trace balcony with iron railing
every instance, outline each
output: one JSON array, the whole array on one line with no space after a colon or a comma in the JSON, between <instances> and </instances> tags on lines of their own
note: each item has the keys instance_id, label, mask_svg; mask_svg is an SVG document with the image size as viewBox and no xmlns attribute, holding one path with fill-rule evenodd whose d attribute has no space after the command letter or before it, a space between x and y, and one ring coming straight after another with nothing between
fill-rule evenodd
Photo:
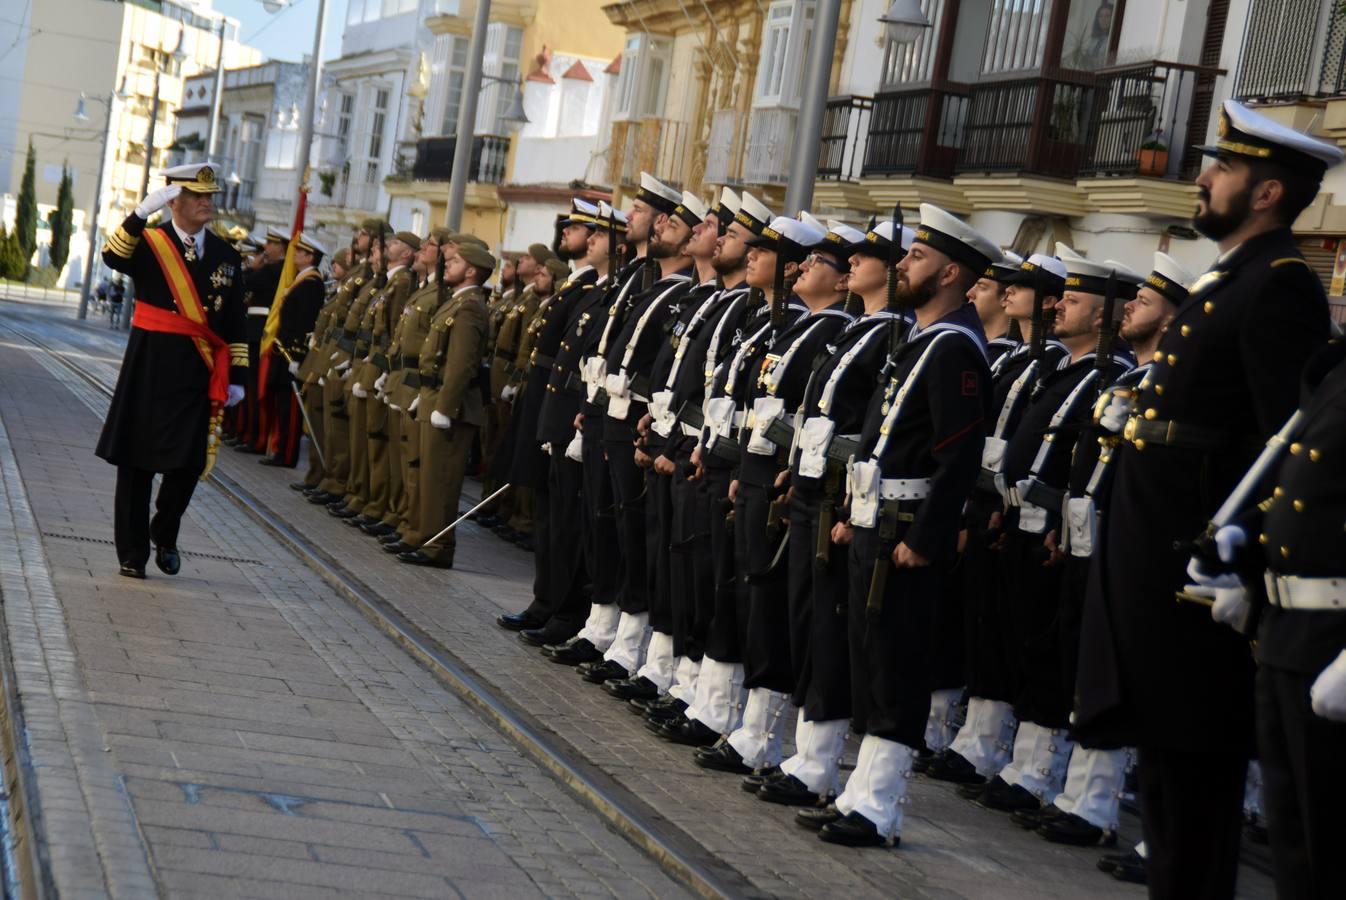
<instances>
[{"instance_id":1,"label":"balcony with iron railing","mask_svg":"<svg viewBox=\"0 0 1346 900\"><path fill-rule=\"evenodd\" d=\"M959 173L1010 173L1072 178L1088 155L1087 134L1092 111L1094 78L1091 73L1068 70L1058 70L1022 77L984 81L971 85L964 125L964 141L954 170Z\"/></svg>"},{"instance_id":2,"label":"balcony with iron railing","mask_svg":"<svg viewBox=\"0 0 1346 900\"><path fill-rule=\"evenodd\" d=\"M862 174L870 176L907 175L911 174L935 177L948 177L953 173L963 142L969 99L969 86L952 82L942 82L934 85L880 92L874 97L863 161Z\"/></svg>"},{"instance_id":3,"label":"balcony with iron railing","mask_svg":"<svg viewBox=\"0 0 1346 900\"><path fill-rule=\"evenodd\" d=\"M1201 170L1201 154L1191 147L1203 140L1212 105L1214 83L1221 70L1182 64L1154 61L1104 70L1096 74L1089 131L1089 155L1080 172L1087 175L1134 175L1191 179Z\"/></svg>"},{"instance_id":4,"label":"balcony with iron railing","mask_svg":"<svg viewBox=\"0 0 1346 900\"><path fill-rule=\"evenodd\" d=\"M416 142L414 158L411 165L410 178L416 180L446 181L450 180L456 143L456 136L422 138ZM471 159L469 166L469 181L499 185L504 180L509 144L509 138L495 135L477 135L473 138Z\"/></svg>"},{"instance_id":5,"label":"balcony with iron railing","mask_svg":"<svg viewBox=\"0 0 1346 900\"><path fill-rule=\"evenodd\" d=\"M866 139L870 132L870 122L874 106L874 98L848 95L829 98L825 108L821 132L817 178L821 180L854 181L859 177L866 149Z\"/></svg>"}]
</instances>

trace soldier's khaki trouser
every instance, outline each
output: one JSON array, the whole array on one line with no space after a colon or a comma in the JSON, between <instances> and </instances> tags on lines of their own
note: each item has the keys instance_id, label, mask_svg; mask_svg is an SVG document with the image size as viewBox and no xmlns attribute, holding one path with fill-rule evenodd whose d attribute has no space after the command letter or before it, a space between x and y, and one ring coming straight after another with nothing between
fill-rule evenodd
<instances>
[{"instance_id":1,"label":"soldier's khaki trouser","mask_svg":"<svg viewBox=\"0 0 1346 900\"><path fill-rule=\"evenodd\" d=\"M419 523L413 534L403 537L406 543L417 545L433 536L457 518L462 486L466 473L470 451L477 437L478 427L461 423L455 420L450 429L438 429L427 423L421 426L420 436L421 462ZM456 533L451 532L435 545L425 547L422 552L436 561L453 561Z\"/></svg>"},{"instance_id":2,"label":"soldier's khaki trouser","mask_svg":"<svg viewBox=\"0 0 1346 900\"><path fill-rule=\"evenodd\" d=\"M321 447L324 455L327 447L323 444L325 433L323 416L324 406L322 389L316 384L305 385L302 392L307 421L312 427L309 431L310 442L308 468L303 479L304 485L317 486L324 480L326 473L318 452L314 448Z\"/></svg>"},{"instance_id":3,"label":"soldier's khaki trouser","mask_svg":"<svg viewBox=\"0 0 1346 900\"><path fill-rule=\"evenodd\" d=\"M366 517L381 520L387 515L391 496L391 480L389 474L389 418L392 410L384 403L372 397L365 402L366 432L366 443L368 458L368 487L362 512Z\"/></svg>"},{"instance_id":4,"label":"soldier's khaki trouser","mask_svg":"<svg viewBox=\"0 0 1346 900\"><path fill-rule=\"evenodd\" d=\"M357 397L347 391L345 395L348 403L349 417L348 423L349 471L347 481L347 505L356 508L364 507L369 493L369 442L367 426L367 399Z\"/></svg>"},{"instance_id":5,"label":"soldier's khaki trouser","mask_svg":"<svg viewBox=\"0 0 1346 900\"><path fill-rule=\"evenodd\" d=\"M348 397L344 391L342 382L336 378L327 378L323 385L310 385L322 393L323 449L327 464L327 470L319 489L332 494L343 495L347 494L347 482L350 472L349 413Z\"/></svg>"},{"instance_id":6,"label":"soldier's khaki trouser","mask_svg":"<svg viewBox=\"0 0 1346 900\"><path fill-rule=\"evenodd\" d=\"M416 420L415 414L403 411L400 415L401 423L400 433L402 476L402 483L405 500L399 531L404 535L412 532L417 528L420 505L420 434L421 426Z\"/></svg>"},{"instance_id":7,"label":"soldier's khaki trouser","mask_svg":"<svg viewBox=\"0 0 1346 900\"><path fill-rule=\"evenodd\" d=\"M400 530L406 510L405 488L403 479L402 444L401 436L403 412L393 409L385 404L388 414L387 430L388 436L387 444L389 489L388 504L382 519L384 523Z\"/></svg>"}]
</instances>

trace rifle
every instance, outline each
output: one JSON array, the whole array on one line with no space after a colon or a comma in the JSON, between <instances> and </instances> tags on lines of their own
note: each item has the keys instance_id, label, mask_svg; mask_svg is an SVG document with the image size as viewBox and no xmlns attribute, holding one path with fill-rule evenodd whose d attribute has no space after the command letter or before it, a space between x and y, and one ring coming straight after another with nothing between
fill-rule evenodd
<instances>
[{"instance_id":1,"label":"rifle","mask_svg":"<svg viewBox=\"0 0 1346 900\"><path fill-rule=\"evenodd\" d=\"M1041 379L1041 360L1045 352L1047 319L1043 306L1043 278L1040 267L1034 267L1032 280L1033 300L1029 338L1029 360L1038 364L1035 376L1035 383Z\"/></svg>"},{"instance_id":2,"label":"rifle","mask_svg":"<svg viewBox=\"0 0 1346 900\"><path fill-rule=\"evenodd\" d=\"M609 207L608 250L608 272L609 284L615 284L617 276L617 237L615 213L615 209Z\"/></svg>"},{"instance_id":3,"label":"rifle","mask_svg":"<svg viewBox=\"0 0 1346 900\"><path fill-rule=\"evenodd\" d=\"M863 301L861 297L852 291L848 289L842 310L853 316L858 317L863 314ZM873 231L876 223L876 216L871 215L867 226L865 230L868 232Z\"/></svg>"},{"instance_id":4,"label":"rifle","mask_svg":"<svg viewBox=\"0 0 1346 900\"><path fill-rule=\"evenodd\" d=\"M1113 269L1109 274L1106 282L1102 312L1102 321L1098 338L1094 368L1100 374L1095 386L1095 397L1103 392L1105 386L1103 380L1111 361L1112 349L1120 328L1122 316L1118 314L1117 293L1117 273ZM1125 303L1119 308L1124 315Z\"/></svg>"},{"instance_id":5,"label":"rifle","mask_svg":"<svg viewBox=\"0 0 1346 900\"><path fill-rule=\"evenodd\" d=\"M887 255L886 286L887 295L886 308L889 313L896 313L897 307L896 295L897 291L897 279L896 266L901 260L901 231L903 219L900 204L894 204L891 216L892 233ZM908 330L904 328L905 322L897 315L892 316L889 327L889 342L887 358L880 371L879 383L886 381L895 366L895 357Z\"/></svg>"},{"instance_id":6,"label":"rifle","mask_svg":"<svg viewBox=\"0 0 1346 900\"><path fill-rule=\"evenodd\" d=\"M770 311L770 320L773 339L784 323L786 312L785 277L785 259L784 248L777 250Z\"/></svg>"},{"instance_id":7,"label":"rifle","mask_svg":"<svg viewBox=\"0 0 1346 900\"><path fill-rule=\"evenodd\" d=\"M437 294L437 309L443 306L446 299L447 292L446 285L444 278L445 260L443 244L439 244L437 248L435 271ZM518 281L516 268L516 283Z\"/></svg>"}]
</instances>

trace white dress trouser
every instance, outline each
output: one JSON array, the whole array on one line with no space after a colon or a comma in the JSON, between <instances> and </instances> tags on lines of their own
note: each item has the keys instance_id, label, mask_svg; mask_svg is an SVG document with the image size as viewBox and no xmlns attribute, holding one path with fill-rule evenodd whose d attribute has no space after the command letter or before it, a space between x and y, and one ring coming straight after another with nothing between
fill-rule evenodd
<instances>
[{"instance_id":1,"label":"white dress trouser","mask_svg":"<svg viewBox=\"0 0 1346 900\"><path fill-rule=\"evenodd\" d=\"M1014 744L1013 759L998 774L1009 785L1023 787L1044 803L1051 803L1062 790L1073 744L1067 737L1064 729L1049 729L1032 722L1021 722Z\"/></svg>"},{"instance_id":2,"label":"white dress trouser","mask_svg":"<svg viewBox=\"0 0 1346 900\"><path fill-rule=\"evenodd\" d=\"M684 714L690 719L696 720L721 735L728 735L740 725L747 694L743 688L744 670L742 664L720 662L707 655L703 657L697 677L695 695Z\"/></svg>"},{"instance_id":3,"label":"white dress trouser","mask_svg":"<svg viewBox=\"0 0 1346 900\"><path fill-rule=\"evenodd\" d=\"M621 612L616 604L600 604L594 603L584 626L578 634L579 638L586 639L599 651L605 653L612 645L617 636Z\"/></svg>"},{"instance_id":4,"label":"white dress trouser","mask_svg":"<svg viewBox=\"0 0 1346 900\"><path fill-rule=\"evenodd\" d=\"M1063 791L1054 799L1053 804L1066 813L1071 813L1106 831L1115 831L1119 824L1120 797L1124 787L1126 774L1132 755L1129 749L1111 750L1091 749L1076 745L1071 754Z\"/></svg>"},{"instance_id":5,"label":"white dress trouser","mask_svg":"<svg viewBox=\"0 0 1346 900\"><path fill-rule=\"evenodd\" d=\"M961 688L933 690L931 697L931 706L924 737L927 748L934 753L949 747L956 735L954 720L954 713L963 692Z\"/></svg>"},{"instance_id":6,"label":"white dress trouser","mask_svg":"<svg viewBox=\"0 0 1346 900\"><path fill-rule=\"evenodd\" d=\"M673 681L668 694L688 705L695 699L695 694L701 663L684 656L676 658Z\"/></svg>"},{"instance_id":7,"label":"white dress trouser","mask_svg":"<svg viewBox=\"0 0 1346 900\"><path fill-rule=\"evenodd\" d=\"M802 708L798 714L795 733L796 753L781 764L782 773L796 777L811 791L825 797L836 795L839 785L839 771L850 723L848 719L839 719L814 722L807 719Z\"/></svg>"},{"instance_id":8,"label":"white dress trouser","mask_svg":"<svg viewBox=\"0 0 1346 900\"><path fill-rule=\"evenodd\" d=\"M910 777L913 749L898 742L867 735L862 740L855 770L848 779L844 790L834 803L843 816L855 811L873 823L881 836L888 840L900 833L904 817L903 810L907 800L907 784Z\"/></svg>"},{"instance_id":9,"label":"white dress trouser","mask_svg":"<svg viewBox=\"0 0 1346 900\"><path fill-rule=\"evenodd\" d=\"M762 688L754 688L749 691L740 727L730 734L728 742L740 755L747 766L754 769L779 765L783 754L782 745L783 738L782 717L789 706L789 695Z\"/></svg>"},{"instance_id":10,"label":"white dress trouser","mask_svg":"<svg viewBox=\"0 0 1346 900\"><path fill-rule=\"evenodd\" d=\"M651 681L661 694L667 693L673 682L675 659L673 652L673 635L652 630L646 650L645 661L636 674Z\"/></svg>"},{"instance_id":11,"label":"white dress trouser","mask_svg":"<svg viewBox=\"0 0 1346 900\"><path fill-rule=\"evenodd\" d=\"M648 613L630 614L621 612L614 640L604 654L604 659L622 666L628 673L635 673L644 659L651 632L648 622Z\"/></svg>"},{"instance_id":12,"label":"white dress trouser","mask_svg":"<svg viewBox=\"0 0 1346 900\"><path fill-rule=\"evenodd\" d=\"M1010 761L1017 720L1009 703L972 696L969 702L966 720L949 747L972 764L980 774L988 778L1000 771Z\"/></svg>"}]
</instances>

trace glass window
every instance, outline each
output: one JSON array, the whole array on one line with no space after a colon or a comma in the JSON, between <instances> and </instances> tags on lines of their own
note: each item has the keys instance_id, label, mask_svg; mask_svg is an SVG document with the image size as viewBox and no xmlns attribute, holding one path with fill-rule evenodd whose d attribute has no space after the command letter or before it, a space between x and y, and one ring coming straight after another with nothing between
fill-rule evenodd
<instances>
[{"instance_id":1,"label":"glass window","mask_svg":"<svg viewBox=\"0 0 1346 900\"><path fill-rule=\"evenodd\" d=\"M887 41L884 54L885 66L881 81L885 87L905 84L927 82L931 80L936 43L943 25L946 5L945 0L921 0L921 8L931 25L916 42L901 45Z\"/></svg>"},{"instance_id":2,"label":"glass window","mask_svg":"<svg viewBox=\"0 0 1346 900\"><path fill-rule=\"evenodd\" d=\"M1063 45L1061 62L1064 67L1079 69L1093 70L1109 63L1112 36L1120 24L1114 0L1073 0L1069 11Z\"/></svg>"},{"instance_id":3,"label":"glass window","mask_svg":"<svg viewBox=\"0 0 1346 900\"><path fill-rule=\"evenodd\" d=\"M354 107L354 95L347 93L341 93L338 105L338 113L336 135L340 144L343 148L347 146L351 130Z\"/></svg>"},{"instance_id":4,"label":"glass window","mask_svg":"<svg viewBox=\"0 0 1346 900\"><path fill-rule=\"evenodd\" d=\"M388 105L389 93L388 89L378 89L375 93L374 105L371 120L369 147L368 157L373 161L377 161L381 158Z\"/></svg>"},{"instance_id":5,"label":"glass window","mask_svg":"<svg viewBox=\"0 0 1346 900\"><path fill-rule=\"evenodd\" d=\"M815 4L798 0L778 0L769 7L760 67L758 73L755 92L755 105L796 105L799 101L799 93L811 38Z\"/></svg>"},{"instance_id":6,"label":"glass window","mask_svg":"<svg viewBox=\"0 0 1346 900\"><path fill-rule=\"evenodd\" d=\"M456 134L459 111L461 105L463 84L465 76L468 42L465 38L450 35L451 45L448 56L448 65L446 73L446 87L445 110L441 134L448 135Z\"/></svg>"},{"instance_id":7,"label":"glass window","mask_svg":"<svg viewBox=\"0 0 1346 900\"><path fill-rule=\"evenodd\" d=\"M1050 17L1053 0L992 0L992 8L982 69L986 73L996 73L1038 69L1042 66L1047 27Z\"/></svg>"}]
</instances>

